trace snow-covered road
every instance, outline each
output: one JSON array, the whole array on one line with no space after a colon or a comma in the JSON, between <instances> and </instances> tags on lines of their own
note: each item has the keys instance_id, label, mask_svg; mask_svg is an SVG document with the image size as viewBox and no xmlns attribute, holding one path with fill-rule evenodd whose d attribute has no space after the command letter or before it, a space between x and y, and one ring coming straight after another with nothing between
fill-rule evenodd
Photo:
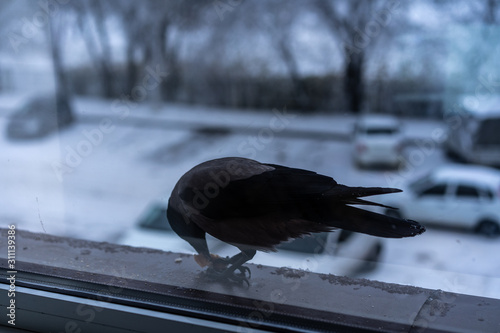
<instances>
[{"instance_id":1,"label":"snow-covered road","mask_svg":"<svg viewBox=\"0 0 500 333\"><path fill-rule=\"evenodd\" d=\"M208 159L226 156L239 156L313 170L333 176L338 182L350 185L379 186L393 186L446 162L439 146L428 137L443 126L437 122L408 120L404 121L406 135L424 140L408 149L408 163L403 169L395 171L356 169L351 160L351 147L349 143L317 137L282 135L288 131L316 131L349 135L354 118L347 115L324 115L304 116L282 109L266 112L232 111L175 105L157 107L138 106L118 108L116 103L102 100L80 99L75 103L80 116L92 116L95 121L78 123L62 132L39 141L9 142L2 133L0 137L0 185L0 220L3 226L13 223L20 229L101 241L112 241L125 230L132 227L142 210L153 200L166 200L177 179L192 166ZM500 251L500 240L455 232L431 229L423 235L412 239L386 240L381 266L365 277L379 280L500 298L500 262L492 257ZM171 126L167 129L161 127L129 126L134 117L166 121L225 126L236 130L228 131L192 130L181 127ZM1 132L5 128L6 118L0 117ZM236 128L250 128L244 132ZM123 126L125 120L130 122Z\"/></svg>"}]
</instances>

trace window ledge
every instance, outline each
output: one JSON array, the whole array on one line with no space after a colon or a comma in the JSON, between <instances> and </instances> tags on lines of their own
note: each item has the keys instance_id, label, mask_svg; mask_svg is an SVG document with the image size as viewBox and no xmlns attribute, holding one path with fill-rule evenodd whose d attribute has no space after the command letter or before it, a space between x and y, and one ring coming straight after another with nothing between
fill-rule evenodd
<instances>
[{"instance_id":1,"label":"window ledge","mask_svg":"<svg viewBox=\"0 0 500 333\"><path fill-rule=\"evenodd\" d=\"M498 316L500 300L380 282L249 264L252 274L249 287L206 280L203 272L190 255L68 238L16 230L16 287L19 295L15 305L22 314L16 318L16 328L33 329L33 320L56 317L65 320L44 320L42 331L67 331L64 325L73 322L88 326L126 328L134 332L147 332L146 318L154 318L159 321L180 320L165 317L165 313L189 319L188 325L214 330L255 331L271 331L285 329L295 331L311 330L316 331L336 330L350 332L419 332L424 329L430 332L500 332ZM7 229L0 229L0 282L0 307L8 306L7 289ZM96 310L92 312L84 312L81 305L90 300ZM66 307L50 307L55 301L66 302ZM141 316L143 327L136 322L140 311L149 311ZM112 323L105 323L110 318L122 318ZM8 326L4 314L0 324ZM111 316L115 312L130 315Z\"/></svg>"}]
</instances>

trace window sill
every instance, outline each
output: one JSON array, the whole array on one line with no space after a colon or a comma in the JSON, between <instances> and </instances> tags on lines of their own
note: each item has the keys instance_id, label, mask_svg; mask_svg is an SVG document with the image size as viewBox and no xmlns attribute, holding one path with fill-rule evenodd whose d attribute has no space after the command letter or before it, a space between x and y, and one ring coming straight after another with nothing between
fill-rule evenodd
<instances>
[{"instance_id":1,"label":"window sill","mask_svg":"<svg viewBox=\"0 0 500 333\"><path fill-rule=\"evenodd\" d=\"M424 329L430 332L500 332L500 323L498 319L499 300L360 279L356 279L249 264L252 274L250 287L210 281L204 278L203 272L189 255L67 238L16 230L16 328L35 329L42 331L78 332L75 327L95 332L127 329L133 332L148 332L155 326L175 323L179 329L199 331L272 331L281 330L302 331L306 330L352 332L418 332ZM7 229L0 229L0 290L0 306L4 309L8 305L7 250ZM4 314L0 325L9 326Z\"/></svg>"}]
</instances>

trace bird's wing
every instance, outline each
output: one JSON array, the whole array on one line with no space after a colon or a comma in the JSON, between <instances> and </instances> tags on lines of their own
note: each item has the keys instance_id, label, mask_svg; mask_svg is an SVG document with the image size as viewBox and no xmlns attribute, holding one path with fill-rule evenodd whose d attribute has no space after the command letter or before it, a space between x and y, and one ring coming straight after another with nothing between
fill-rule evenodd
<instances>
[{"instance_id":1,"label":"bird's wing","mask_svg":"<svg viewBox=\"0 0 500 333\"><path fill-rule=\"evenodd\" d=\"M328 215L329 220L327 224L335 227L381 237L396 238L410 237L418 235L424 232L425 228L417 222L411 220L396 218L346 205L341 205L330 211Z\"/></svg>"},{"instance_id":2,"label":"bird's wing","mask_svg":"<svg viewBox=\"0 0 500 333\"><path fill-rule=\"evenodd\" d=\"M270 164L264 164L270 170L256 174L252 174L245 178L240 177L216 188L210 188L202 184L211 182L212 187L215 183L208 178L205 182L198 180L195 184L185 186L179 195L185 203L193 205L201 215L216 219L235 217L256 216L279 210L304 201L318 197L330 190L337 184L333 178L315 173L311 171Z\"/></svg>"},{"instance_id":3,"label":"bird's wing","mask_svg":"<svg viewBox=\"0 0 500 333\"><path fill-rule=\"evenodd\" d=\"M394 210L398 210L398 208L375 202L365 200L361 199L352 199L343 201L345 204L355 205L359 205L376 206Z\"/></svg>"},{"instance_id":4,"label":"bird's wing","mask_svg":"<svg viewBox=\"0 0 500 333\"><path fill-rule=\"evenodd\" d=\"M339 184L339 185L332 188L324 194L332 198L337 198L340 200L346 200L350 198L356 198L369 196L376 195L393 193L402 192L402 190L396 188L380 187L352 187Z\"/></svg>"}]
</instances>

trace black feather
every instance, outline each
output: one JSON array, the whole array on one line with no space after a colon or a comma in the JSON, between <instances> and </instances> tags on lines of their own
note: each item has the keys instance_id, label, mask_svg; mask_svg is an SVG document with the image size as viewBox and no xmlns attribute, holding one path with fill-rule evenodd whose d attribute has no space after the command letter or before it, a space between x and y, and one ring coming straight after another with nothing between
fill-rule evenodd
<instances>
[{"instance_id":1,"label":"black feather","mask_svg":"<svg viewBox=\"0 0 500 333\"><path fill-rule=\"evenodd\" d=\"M391 217L354 207L349 205L370 205L388 208L392 207L359 198L368 196L400 192L401 190L393 188L371 187L351 187L337 183L333 178L312 171L287 167L273 164L262 164L256 161L240 158L227 158L206 162L192 169L178 182L170 200L172 206L168 209L174 209L183 215L183 221L179 218L170 223L195 223L199 228L228 243L235 244L241 248L270 249L285 240L314 232L331 230L335 227L382 237L398 238L418 235L425 231L424 227L414 221ZM220 185L214 187L215 181L213 175L224 175L224 182L220 181ZM207 184L212 184L212 192L206 192ZM231 173L226 170L243 170L238 173ZM187 230L178 227L173 230Z\"/></svg>"},{"instance_id":2,"label":"black feather","mask_svg":"<svg viewBox=\"0 0 500 333\"><path fill-rule=\"evenodd\" d=\"M390 238L399 238L416 236L424 232L425 228L417 222L411 220L396 218L349 206L339 206L331 211L329 218L331 219L327 224L340 228L376 236Z\"/></svg>"}]
</instances>

